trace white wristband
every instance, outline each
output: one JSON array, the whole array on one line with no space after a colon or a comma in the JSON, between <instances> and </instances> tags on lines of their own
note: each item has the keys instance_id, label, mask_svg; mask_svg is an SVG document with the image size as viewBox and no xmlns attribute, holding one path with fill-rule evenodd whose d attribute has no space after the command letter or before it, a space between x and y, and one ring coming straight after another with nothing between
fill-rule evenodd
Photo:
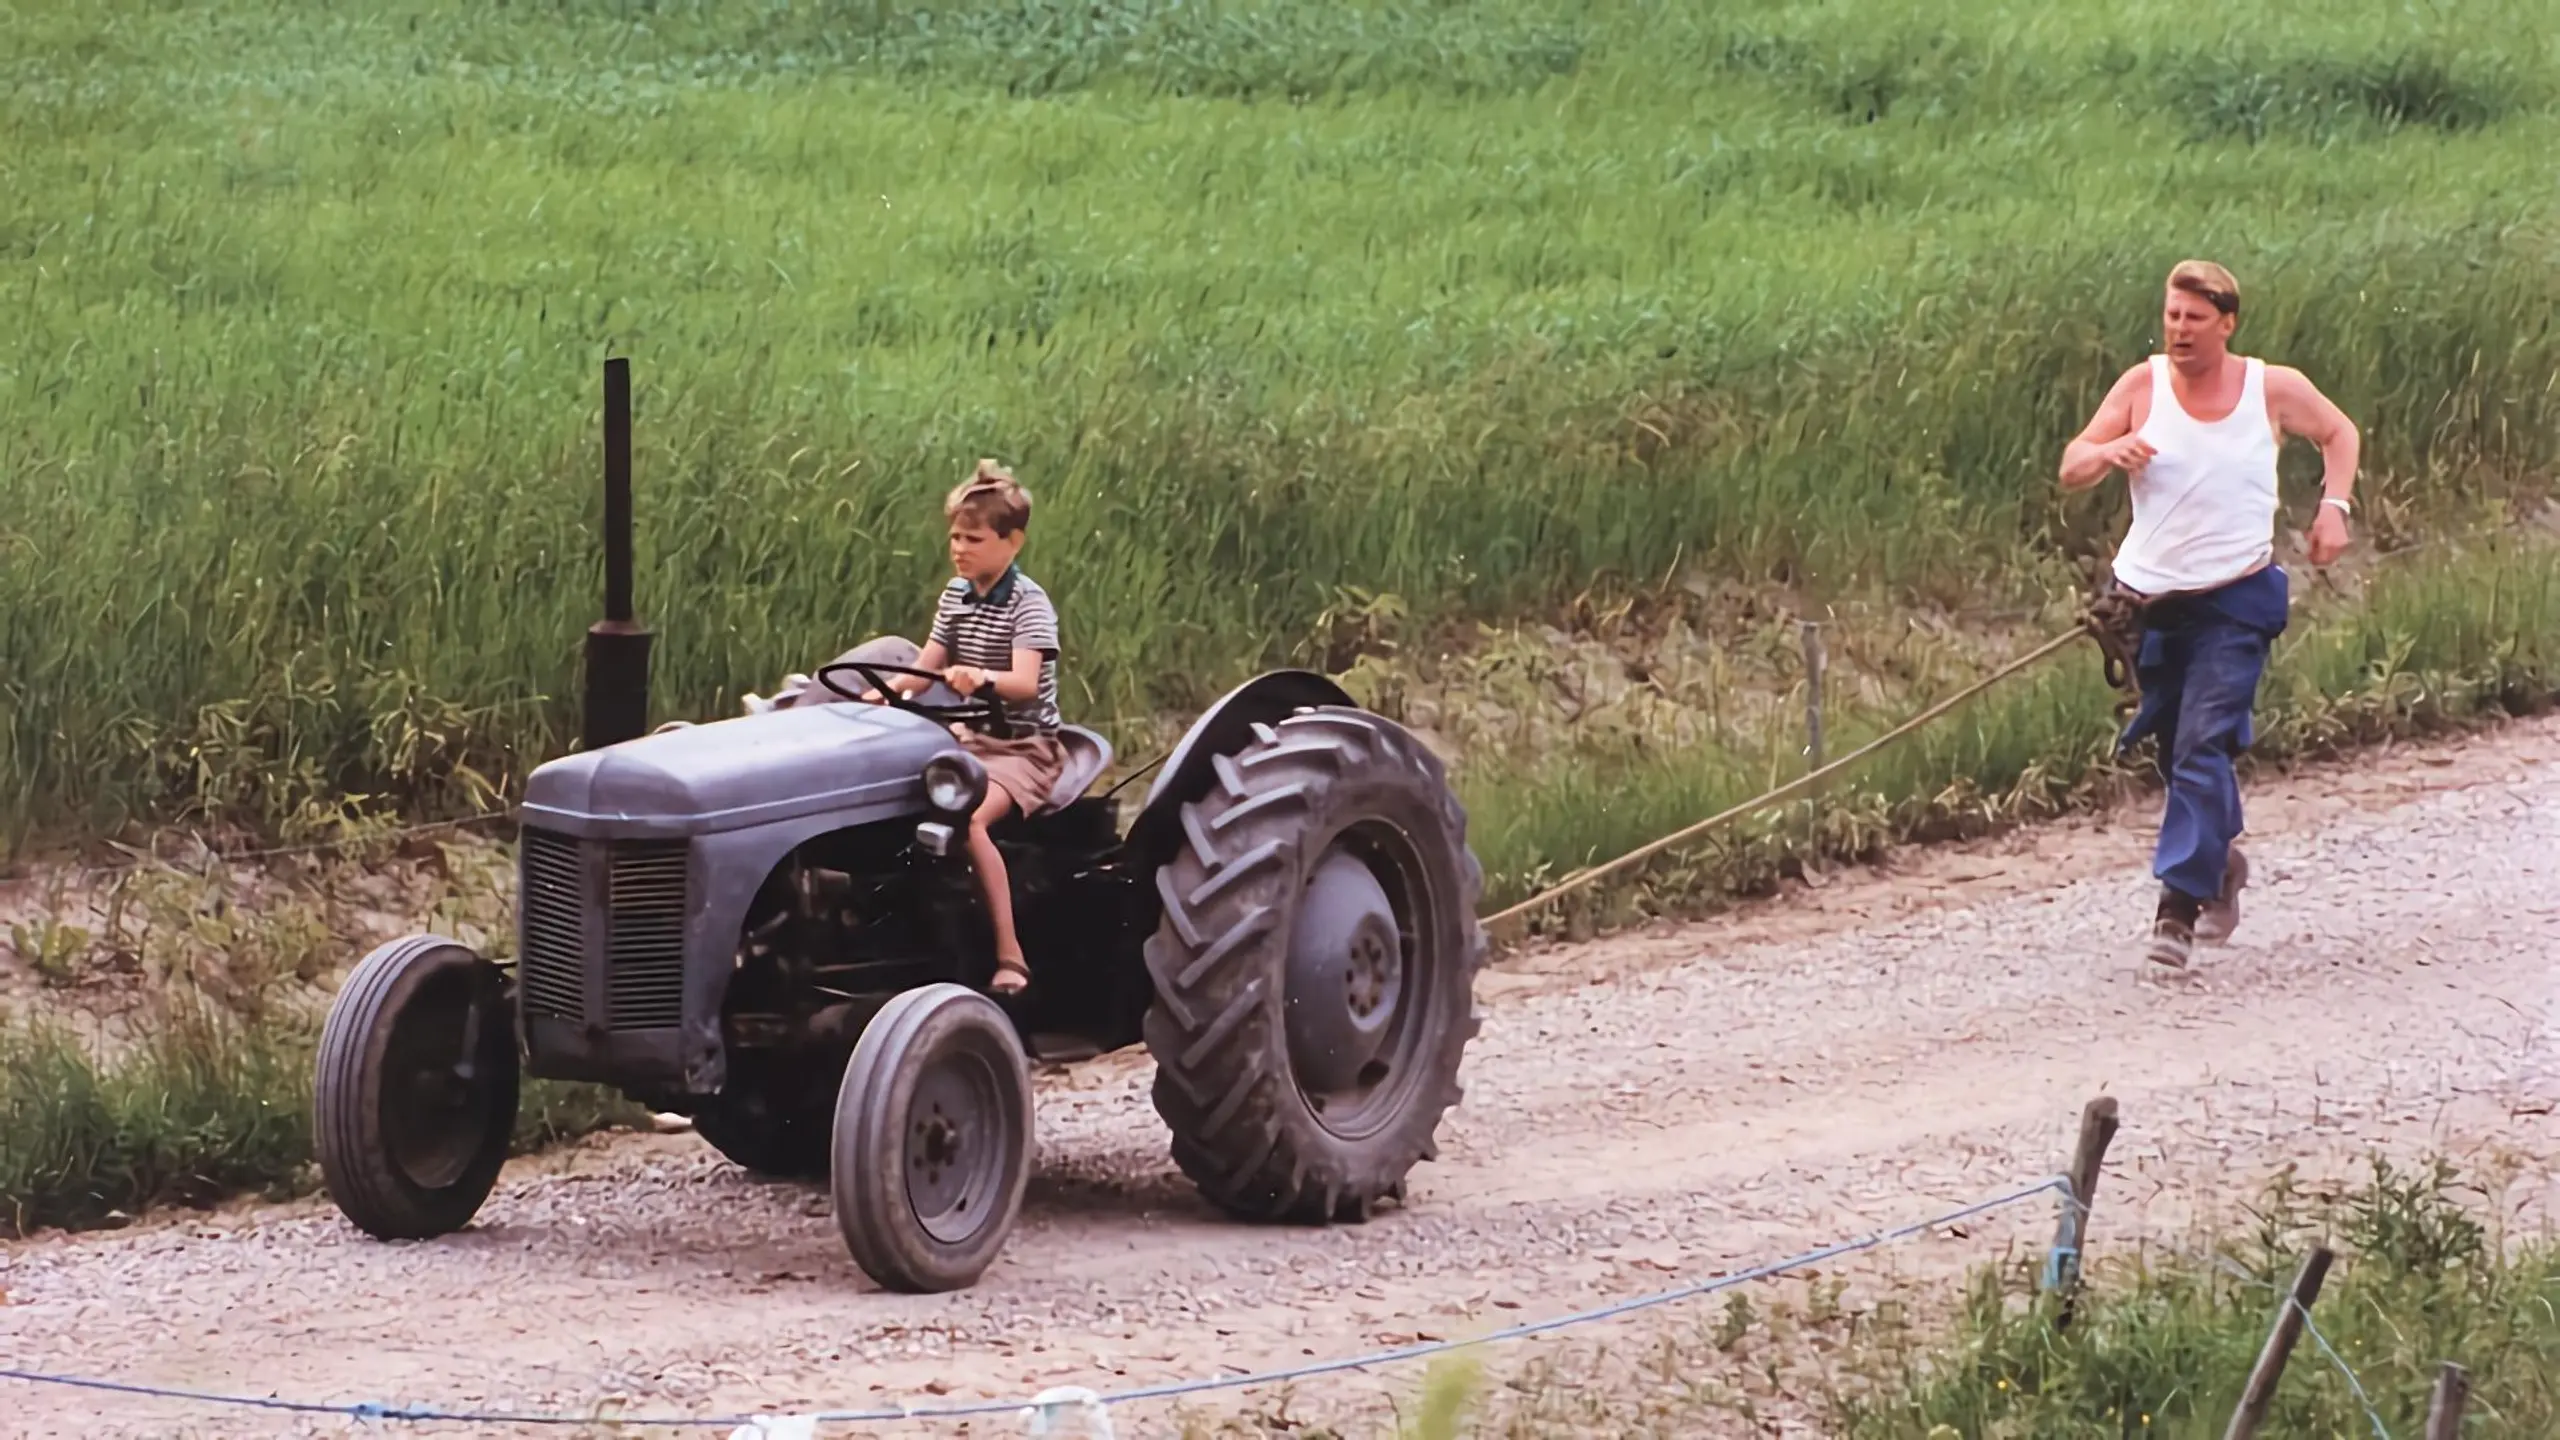
<instances>
[{"instance_id":1,"label":"white wristband","mask_svg":"<svg viewBox=\"0 0 2560 1440\"><path fill-rule=\"evenodd\" d=\"M2351 506L2345 498L2332 496L2322 496L2321 504L2335 507L2343 514L2352 514Z\"/></svg>"}]
</instances>

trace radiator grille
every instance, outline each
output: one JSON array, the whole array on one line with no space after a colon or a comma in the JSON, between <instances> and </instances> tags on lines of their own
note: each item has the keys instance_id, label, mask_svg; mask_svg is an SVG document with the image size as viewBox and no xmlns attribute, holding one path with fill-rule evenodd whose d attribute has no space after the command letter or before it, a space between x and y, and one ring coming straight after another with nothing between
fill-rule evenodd
<instances>
[{"instance_id":1,"label":"radiator grille","mask_svg":"<svg viewBox=\"0 0 2560 1440\"><path fill-rule=\"evenodd\" d=\"M522 1000L527 1012L582 1023L585 934L581 854L575 839L529 827L521 833L519 899L521 916L520 981Z\"/></svg>"},{"instance_id":2,"label":"radiator grille","mask_svg":"<svg viewBox=\"0 0 2560 1440\"><path fill-rule=\"evenodd\" d=\"M605 977L605 1022L614 1031L676 1028L682 1022L687 846L683 840L609 842L600 894L590 897L587 846L572 837L528 827L520 841L521 991L527 1013L584 1024L588 966L601 962ZM602 933L602 955L590 958L598 928Z\"/></svg>"},{"instance_id":3,"label":"radiator grille","mask_svg":"<svg viewBox=\"0 0 2560 1440\"><path fill-rule=\"evenodd\" d=\"M620 841L612 849L608 883L608 1016L612 1030L675 1028L682 1020L687 859L686 841Z\"/></svg>"}]
</instances>

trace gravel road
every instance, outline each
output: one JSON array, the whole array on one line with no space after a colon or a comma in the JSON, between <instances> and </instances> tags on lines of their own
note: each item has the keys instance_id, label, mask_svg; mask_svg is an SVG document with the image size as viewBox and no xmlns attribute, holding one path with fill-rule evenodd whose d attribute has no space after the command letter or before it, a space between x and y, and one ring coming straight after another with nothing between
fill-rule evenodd
<instances>
[{"instance_id":1,"label":"gravel road","mask_svg":"<svg viewBox=\"0 0 2560 1440\"><path fill-rule=\"evenodd\" d=\"M1019 1398L1055 1383L1110 1389L1294 1364L1544 1317L1898 1225L2040 1180L2063 1164L2082 1102L2104 1091L2124 1107L2091 1244L2173 1233L2285 1165L2350 1174L2363 1151L2560 1154L2560 722L2546 718L2465 745L2371 755L2252 790L2254 884L2239 935L2182 977L2143 969L2134 948L2148 916L2147 807L1919 853L1714 922L1516 956L1483 981L1487 1021L1439 1162L1420 1169L1410 1204L1361 1227L1283 1231L1218 1222L1170 1166L1138 1052L1042 1079L1039 1177L1006 1258L973 1292L917 1299L876 1292L841 1250L818 1188L750 1181L689 1135L618 1136L515 1166L471 1232L426 1245L373 1244L314 1202L157 1221L110 1235L38 1238L0 1249L0 1326L9 1366L291 1398L568 1412L739 1413ZM13 1383L6 1398L16 1434L337 1435L351 1423ZM1887 1251L1900 1274L1941 1274L2050 1237L2052 1196ZM1302 1383L1298 1397L1357 1409L1419 1378L1412 1364ZM830 1430L839 1434L1023 1434L1020 1419ZM1238 1414L1270 1397L1253 1390L1195 1401L1194 1413ZM1136 1405L1113 1413L1120 1436L1172 1433ZM2560 1201L2548 1162L2517 1204Z\"/></svg>"}]
</instances>

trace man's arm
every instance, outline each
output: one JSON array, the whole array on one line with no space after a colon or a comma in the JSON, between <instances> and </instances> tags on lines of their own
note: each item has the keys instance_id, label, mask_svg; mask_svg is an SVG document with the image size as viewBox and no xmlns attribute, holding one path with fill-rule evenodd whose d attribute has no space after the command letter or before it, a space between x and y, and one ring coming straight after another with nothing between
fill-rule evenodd
<instances>
[{"instance_id":1,"label":"man's arm","mask_svg":"<svg viewBox=\"0 0 2560 1440\"><path fill-rule=\"evenodd\" d=\"M2319 447L2324 459L2323 500L2317 507L2308 534L2308 557L2315 566L2326 566L2338 558L2350 544L2347 516L2360 454L2360 436L2353 422L2297 369L2269 365L2265 382L2279 439L2293 434L2310 440Z\"/></svg>"},{"instance_id":2,"label":"man's arm","mask_svg":"<svg viewBox=\"0 0 2560 1440\"><path fill-rule=\"evenodd\" d=\"M2297 369L2269 365L2265 381L2280 435L2299 436L2316 444L2324 459L2323 496L2350 502L2360 457L2360 434L2350 418Z\"/></svg>"},{"instance_id":3,"label":"man's arm","mask_svg":"<svg viewBox=\"0 0 2560 1440\"><path fill-rule=\"evenodd\" d=\"M2081 433L2067 443L2059 470L2059 486L2068 493L2092 488L2112 469L2137 470L2154 453L2149 445L2131 434L2132 398L2136 387L2147 382L2148 367L2135 365L2121 374Z\"/></svg>"}]
</instances>

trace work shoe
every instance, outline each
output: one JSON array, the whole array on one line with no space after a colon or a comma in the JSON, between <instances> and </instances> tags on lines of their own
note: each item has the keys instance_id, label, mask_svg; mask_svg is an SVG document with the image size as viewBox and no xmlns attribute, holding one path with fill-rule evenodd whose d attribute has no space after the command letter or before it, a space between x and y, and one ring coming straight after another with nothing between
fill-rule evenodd
<instances>
[{"instance_id":1,"label":"work shoe","mask_svg":"<svg viewBox=\"0 0 2560 1440\"><path fill-rule=\"evenodd\" d=\"M2248 882L2248 866L2244 852L2236 845L2231 848L2220 893L2215 900L2202 906L2194 927L2194 938L2198 943L2221 944L2228 940L2236 928L2239 918L2239 894Z\"/></svg>"},{"instance_id":2,"label":"work shoe","mask_svg":"<svg viewBox=\"0 0 2560 1440\"><path fill-rule=\"evenodd\" d=\"M2164 885L2162 890L2145 956L2152 963L2175 969L2184 969L2188 964L2195 937L2195 923L2201 907L2198 902Z\"/></svg>"}]
</instances>

